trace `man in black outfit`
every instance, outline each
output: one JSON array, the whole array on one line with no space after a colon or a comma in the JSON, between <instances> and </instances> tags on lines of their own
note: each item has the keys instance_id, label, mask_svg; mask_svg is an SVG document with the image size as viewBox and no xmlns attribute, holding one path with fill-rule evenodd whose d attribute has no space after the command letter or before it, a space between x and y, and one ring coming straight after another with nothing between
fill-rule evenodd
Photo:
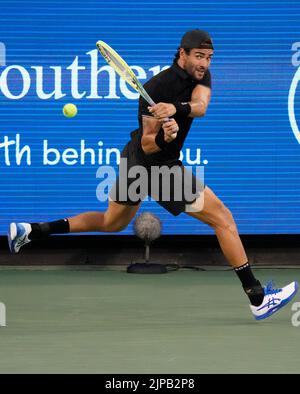
<instances>
[{"instance_id":1,"label":"man in black outfit","mask_svg":"<svg viewBox=\"0 0 300 394\"><path fill-rule=\"evenodd\" d=\"M106 212L86 212L71 218L48 223L11 223L8 235L11 252L18 253L22 245L46 235L67 233L92 232L117 232L125 229L135 215L145 194L151 195L158 203L172 214L176 216L183 212L209 225L214 229L224 255L237 274L250 301L250 308L256 320L267 318L277 311L294 297L298 288L297 282L293 282L281 289L273 289L271 285L263 288L252 272L234 220L230 211L217 197L212 190L184 168L179 159L181 149L192 124L194 118L204 116L210 101L211 93L211 76L209 68L213 54L213 43L208 33L201 30L193 30L184 34L173 64L170 68L158 74L145 84L146 91L157 104L150 108L142 97L139 102L139 128L131 133L131 138L121 154L121 159L125 159L125 178L120 176L110 193L109 206ZM169 198L164 199L159 190L153 190L151 181L147 186L147 193L142 190L136 199L127 193L134 180L128 175L128 171L136 166L142 166L149 176L154 167L163 166L173 171L169 186ZM184 189L180 199L177 198L178 186L183 189L187 178L191 179L193 194L187 199ZM166 180L163 173L160 178L159 189L164 187ZM125 184L127 189L125 195L121 192Z\"/></svg>"}]
</instances>

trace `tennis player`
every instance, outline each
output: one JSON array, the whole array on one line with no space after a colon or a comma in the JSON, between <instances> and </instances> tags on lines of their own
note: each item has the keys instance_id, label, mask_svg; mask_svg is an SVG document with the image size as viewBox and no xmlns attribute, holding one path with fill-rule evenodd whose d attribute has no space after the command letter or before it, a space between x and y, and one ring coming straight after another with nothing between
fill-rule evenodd
<instances>
[{"instance_id":1,"label":"tennis player","mask_svg":"<svg viewBox=\"0 0 300 394\"><path fill-rule=\"evenodd\" d=\"M42 223L11 223L8 234L10 250L16 254L23 246L31 241L53 234L93 232L119 232L126 228L134 217L144 197L143 190L135 199L127 192L135 179L128 175L129 170L141 165L151 178L153 168L161 166L172 170L172 177L169 176L169 197L164 199L160 190L167 184L164 172L160 177L159 192L153 190L153 185L149 181L147 194L151 196L165 209L175 216L184 213L211 226L215 232L224 255L237 274L250 301L250 308L256 320L264 319L272 315L289 302L295 295L298 289L298 282L293 282L282 288L273 289L271 284L263 287L252 271L231 212L204 182L185 169L180 160L180 152L194 119L205 115L211 96L211 74L209 68L214 50L212 40L207 32L200 30L192 30L184 34L171 67L155 76L143 86L157 105L150 107L141 96L139 103L139 128L131 133L131 138L122 152L120 160L125 162L127 176L118 178L110 193L108 209L104 212L86 212L76 216L52 222ZM192 185L192 193L181 193L181 199L178 199L178 188L184 188L187 183ZM126 195L124 199L124 185L126 185ZM192 182L184 182L187 178Z\"/></svg>"}]
</instances>

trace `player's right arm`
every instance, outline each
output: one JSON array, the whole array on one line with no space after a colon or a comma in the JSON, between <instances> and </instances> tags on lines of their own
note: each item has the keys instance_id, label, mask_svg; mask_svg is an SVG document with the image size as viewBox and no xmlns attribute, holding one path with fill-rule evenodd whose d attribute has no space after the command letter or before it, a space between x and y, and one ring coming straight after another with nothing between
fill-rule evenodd
<instances>
[{"instance_id":1,"label":"player's right arm","mask_svg":"<svg viewBox=\"0 0 300 394\"><path fill-rule=\"evenodd\" d=\"M171 142L177 137L177 132L180 130L177 123L173 118L166 122L161 122L157 119L151 116L147 116L143 115L143 132L141 142L142 148L145 154L152 154L161 151L167 144Z\"/></svg>"},{"instance_id":2,"label":"player's right arm","mask_svg":"<svg viewBox=\"0 0 300 394\"><path fill-rule=\"evenodd\" d=\"M142 135L141 142L142 148L145 154L152 154L163 150L165 146L176 138L179 128L175 120L171 118L170 122L164 122L162 118L157 117L150 113L149 108L149 104L145 101L143 97L140 97L139 104L139 119L140 127L142 127ZM164 98L160 87L161 83L159 79L153 78L144 85L145 88L148 93L156 103L161 103Z\"/></svg>"},{"instance_id":3,"label":"player's right arm","mask_svg":"<svg viewBox=\"0 0 300 394\"><path fill-rule=\"evenodd\" d=\"M142 148L145 154L150 154L155 153L161 150L155 142L156 137L161 128L161 122L157 119L151 116L143 115L142 116L142 122L143 130L141 142Z\"/></svg>"}]
</instances>

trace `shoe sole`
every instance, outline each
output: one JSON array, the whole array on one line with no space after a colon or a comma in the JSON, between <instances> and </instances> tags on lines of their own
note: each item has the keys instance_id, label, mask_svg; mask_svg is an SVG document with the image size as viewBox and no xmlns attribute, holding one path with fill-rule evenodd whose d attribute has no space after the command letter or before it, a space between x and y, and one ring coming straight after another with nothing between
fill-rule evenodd
<instances>
[{"instance_id":1,"label":"shoe sole","mask_svg":"<svg viewBox=\"0 0 300 394\"><path fill-rule=\"evenodd\" d=\"M11 223L9 229L7 236L8 236L8 240L9 248L12 254L17 252L13 249L13 242L15 239L17 235L17 228L16 223Z\"/></svg>"},{"instance_id":2,"label":"shoe sole","mask_svg":"<svg viewBox=\"0 0 300 394\"><path fill-rule=\"evenodd\" d=\"M285 300L278 306L271 310L266 314L258 317L254 317L256 318L254 319L258 321L263 320L271 316L281 309L283 307L286 305L293 299L297 292L299 288L299 286L298 282L295 282L295 289L293 293Z\"/></svg>"}]
</instances>

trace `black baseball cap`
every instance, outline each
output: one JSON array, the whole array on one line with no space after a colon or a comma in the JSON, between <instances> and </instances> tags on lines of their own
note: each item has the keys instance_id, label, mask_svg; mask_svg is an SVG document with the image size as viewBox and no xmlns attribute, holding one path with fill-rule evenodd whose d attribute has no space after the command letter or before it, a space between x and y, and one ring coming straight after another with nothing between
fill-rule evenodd
<instances>
[{"instance_id":1,"label":"black baseball cap","mask_svg":"<svg viewBox=\"0 0 300 394\"><path fill-rule=\"evenodd\" d=\"M182 37L180 47L183 48L188 49L199 48L210 49L214 49L213 46L212 40L209 34L205 31L197 29L186 32Z\"/></svg>"}]
</instances>

